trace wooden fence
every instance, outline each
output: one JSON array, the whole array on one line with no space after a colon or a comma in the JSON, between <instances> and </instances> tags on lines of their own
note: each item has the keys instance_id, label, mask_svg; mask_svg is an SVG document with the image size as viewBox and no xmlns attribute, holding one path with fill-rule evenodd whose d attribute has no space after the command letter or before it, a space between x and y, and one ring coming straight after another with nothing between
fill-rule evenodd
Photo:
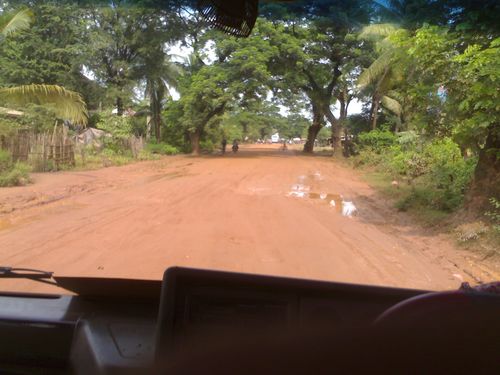
<instances>
[{"instance_id":1,"label":"wooden fence","mask_svg":"<svg viewBox=\"0 0 500 375\"><path fill-rule=\"evenodd\" d=\"M33 171L38 171L59 170L61 166L68 165L75 166L75 157L74 153L75 147L75 143L73 139L68 136L67 128L62 125L55 125L53 131L42 133L35 133L29 130L19 130L14 135L0 139L0 147L9 151L12 155L13 161L20 161L28 163L33 167Z\"/></svg>"},{"instance_id":2,"label":"wooden fence","mask_svg":"<svg viewBox=\"0 0 500 375\"><path fill-rule=\"evenodd\" d=\"M35 133L29 130L19 130L14 134L7 136L0 136L0 148L8 150L11 154L14 161L20 161L30 164L34 172L41 172L61 169L65 166L75 166L75 151L81 158L84 165L87 152L97 152L88 149L95 147L77 141L78 136L69 136L67 127L60 125L55 125L52 131L48 131L43 133ZM126 139L121 139L118 141L123 149L129 149L134 158L138 158L144 147L144 138L132 136Z\"/></svg>"}]
</instances>

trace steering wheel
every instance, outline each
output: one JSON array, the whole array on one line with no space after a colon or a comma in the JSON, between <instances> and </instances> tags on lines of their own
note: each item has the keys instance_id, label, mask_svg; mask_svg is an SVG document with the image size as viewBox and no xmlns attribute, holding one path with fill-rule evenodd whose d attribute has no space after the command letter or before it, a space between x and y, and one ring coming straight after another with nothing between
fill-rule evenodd
<instances>
[{"instance_id":1,"label":"steering wheel","mask_svg":"<svg viewBox=\"0 0 500 375\"><path fill-rule=\"evenodd\" d=\"M246 375L263 374L314 375L379 373L388 374L499 374L500 322L500 297L484 293L456 291L458 292L429 293L406 300L390 308L380 315L373 325L347 325L342 323L330 330L319 322L319 326L294 333L270 329L262 336L239 338L235 340L219 337L209 345L203 345L202 349L189 352L168 364L165 374L200 375L210 373L225 375L241 374Z\"/></svg>"},{"instance_id":2,"label":"steering wheel","mask_svg":"<svg viewBox=\"0 0 500 375\"><path fill-rule=\"evenodd\" d=\"M500 295L486 293L471 289L455 291L423 294L398 303L381 314L374 323L374 331L378 338L377 342L392 352L390 363L403 365L422 370L431 368L437 372L450 373L492 373L500 370Z\"/></svg>"}]
</instances>

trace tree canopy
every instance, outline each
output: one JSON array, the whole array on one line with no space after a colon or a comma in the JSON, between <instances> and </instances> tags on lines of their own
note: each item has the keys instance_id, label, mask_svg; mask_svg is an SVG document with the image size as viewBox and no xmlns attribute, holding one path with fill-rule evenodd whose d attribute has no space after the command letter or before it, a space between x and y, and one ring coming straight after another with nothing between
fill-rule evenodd
<instances>
[{"instance_id":1,"label":"tree canopy","mask_svg":"<svg viewBox=\"0 0 500 375\"><path fill-rule=\"evenodd\" d=\"M451 139L461 151L462 157L478 157L473 186L497 195L494 180L498 178L499 106L498 90L499 50L498 2L489 0L479 3L468 0L423 0L357 1L325 0L262 3L254 30L248 38L236 38L210 29L197 11L194 1L114 1L99 2L71 2L5 1L0 26L0 73L1 95L9 95L21 104L21 96L42 103L52 87L52 94L86 105L93 111L106 110L120 116L130 107L148 116L147 128L143 131L156 140L182 146L183 150L200 153L207 142L215 143L230 135L249 139L264 138L276 131L286 137L305 136L304 152L312 152L319 132L330 132L335 157L342 155L342 145L362 130L414 134L429 142ZM350 113L355 100L363 105L363 113ZM82 94L83 102L72 96L75 90ZM61 114L74 117L75 111Z\"/></svg>"}]
</instances>

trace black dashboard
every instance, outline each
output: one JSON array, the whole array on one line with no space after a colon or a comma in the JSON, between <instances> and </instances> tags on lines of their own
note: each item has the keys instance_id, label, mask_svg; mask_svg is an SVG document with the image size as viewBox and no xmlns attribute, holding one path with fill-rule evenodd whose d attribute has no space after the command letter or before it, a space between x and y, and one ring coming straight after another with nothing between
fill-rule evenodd
<instances>
[{"instance_id":1,"label":"black dashboard","mask_svg":"<svg viewBox=\"0 0 500 375\"><path fill-rule=\"evenodd\" d=\"M190 342L209 346L225 332L231 332L233 341L257 331L279 330L292 331L319 325L331 331L346 326L367 327L386 310L402 301L424 294L426 291L368 286L180 268L170 268L165 273L163 281L86 278L55 278L59 284L76 295L39 295L0 293L0 374L146 374L161 373L160 368L178 355Z\"/></svg>"}]
</instances>

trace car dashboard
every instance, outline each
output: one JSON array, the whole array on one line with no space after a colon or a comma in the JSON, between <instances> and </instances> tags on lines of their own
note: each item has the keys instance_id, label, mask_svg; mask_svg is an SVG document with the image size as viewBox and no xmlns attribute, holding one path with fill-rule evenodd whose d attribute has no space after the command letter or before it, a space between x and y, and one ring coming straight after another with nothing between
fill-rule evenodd
<instances>
[{"instance_id":1,"label":"car dashboard","mask_svg":"<svg viewBox=\"0 0 500 375\"><path fill-rule=\"evenodd\" d=\"M288 331L298 330L315 325L333 331L344 326L367 326L386 310L403 301L427 292L419 290L389 288L202 270L175 267L167 270L162 281L89 278L55 278L57 283L75 295L45 295L0 293L0 374L144 374L161 373L160 367L171 360L190 342L201 342L208 337L212 340L229 331L242 337L258 329L265 331L279 328Z\"/></svg>"}]
</instances>

